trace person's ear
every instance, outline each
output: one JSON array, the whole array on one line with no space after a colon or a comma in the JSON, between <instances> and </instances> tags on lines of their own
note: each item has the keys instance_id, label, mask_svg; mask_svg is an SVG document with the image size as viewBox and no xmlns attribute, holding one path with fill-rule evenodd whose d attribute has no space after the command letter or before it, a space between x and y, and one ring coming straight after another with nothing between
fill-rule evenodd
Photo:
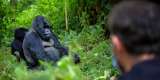
<instances>
[{"instance_id":1,"label":"person's ear","mask_svg":"<svg viewBox=\"0 0 160 80\"><path fill-rule=\"evenodd\" d=\"M124 53L125 51L125 49L122 43L122 42L118 36L114 35L112 35L111 38L114 50L116 53Z\"/></svg>"}]
</instances>

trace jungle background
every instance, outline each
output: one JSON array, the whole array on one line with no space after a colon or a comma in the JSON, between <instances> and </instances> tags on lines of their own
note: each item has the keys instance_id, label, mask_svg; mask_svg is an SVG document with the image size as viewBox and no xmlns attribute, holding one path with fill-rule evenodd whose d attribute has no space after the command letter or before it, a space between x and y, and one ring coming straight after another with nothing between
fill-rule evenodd
<instances>
[{"instance_id":1,"label":"jungle background","mask_svg":"<svg viewBox=\"0 0 160 80\"><path fill-rule=\"evenodd\" d=\"M109 0L0 0L0 80L109 80L110 76L115 76L118 72L112 66L111 58L112 48L111 43L109 39L109 32L107 27L106 19L107 21L107 16L113 4L107 1ZM59 61L57 67L53 67L48 63L41 62L47 68L44 70L27 70L26 66L25 66L24 62L17 62L14 56L11 55L10 46L14 36L14 31L16 28L23 27L28 29L31 27L32 21L37 15L42 15L46 17L52 27L53 32L56 34L63 45L69 47L70 56L76 52L80 55L81 59L81 63L77 65L73 64L73 63L70 57L66 57Z\"/></svg>"}]
</instances>

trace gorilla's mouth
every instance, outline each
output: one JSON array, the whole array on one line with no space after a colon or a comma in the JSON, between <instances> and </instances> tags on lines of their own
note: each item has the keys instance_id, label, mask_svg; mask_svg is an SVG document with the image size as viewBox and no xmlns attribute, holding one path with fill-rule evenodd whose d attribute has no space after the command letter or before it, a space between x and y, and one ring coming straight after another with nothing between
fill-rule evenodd
<instances>
[{"instance_id":1,"label":"gorilla's mouth","mask_svg":"<svg viewBox=\"0 0 160 80\"><path fill-rule=\"evenodd\" d=\"M50 36L51 32L50 29L46 28L45 30L44 28L44 35L46 36Z\"/></svg>"},{"instance_id":2,"label":"gorilla's mouth","mask_svg":"<svg viewBox=\"0 0 160 80\"><path fill-rule=\"evenodd\" d=\"M43 33L43 36L48 37L51 35L49 34Z\"/></svg>"}]
</instances>

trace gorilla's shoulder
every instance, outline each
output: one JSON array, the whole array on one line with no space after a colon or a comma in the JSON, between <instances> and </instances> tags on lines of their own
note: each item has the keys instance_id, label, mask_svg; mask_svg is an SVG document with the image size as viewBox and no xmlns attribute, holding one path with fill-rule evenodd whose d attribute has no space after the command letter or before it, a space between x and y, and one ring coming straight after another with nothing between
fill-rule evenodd
<instances>
[{"instance_id":1,"label":"gorilla's shoulder","mask_svg":"<svg viewBox=\"0 0 160 80\"><path fill-rule=\"evenodd\" d=\"M26 33L25 38L26 39L31 39L35 37L36 36L35 33L30 30Z\"/></svg>"},{"instance_id":2,"label":"gorilla's shoulder","mask_svg":"<svg viewBox=\"0 0 160 80\"><path fill-rule=\"evenodd\" d=\"M26 33L25 37L29 37L36 36L36 34L31 30L30 30Z\"/></svg>"}]
</instances>

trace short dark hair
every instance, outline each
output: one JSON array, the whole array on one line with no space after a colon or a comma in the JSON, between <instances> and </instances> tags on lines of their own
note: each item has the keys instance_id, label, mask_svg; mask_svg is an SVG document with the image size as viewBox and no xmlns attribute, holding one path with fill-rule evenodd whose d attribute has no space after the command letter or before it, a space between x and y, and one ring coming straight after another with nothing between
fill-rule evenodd
<instances>
[{"instance_id":1,"label":"short dark hair","mask_svg":"<svg viewBox=\"0 0 160 80\"><path fill-rule=\"evenodd\" d=\"M107 0L110 2L108 3L114 5L122 1L147 1L152 2L156 4L160 4L160 1L158 0Z\"/></svg>"},{"instance_id":2,"label":"short dark hair","mask_svg":"<svg viewBox=\"0 0 160 80\"><path fill-rule=\"evenodd\" d=\"M160 55L160 10L159 6L153 3L145 1L123 1L115 6L112 10L109 16L108 25L109 23L109 28L111 32L112 35L117 35L121 40L124 45L130 54L134 55L138 55L145 52L152 54Z\"/></svg>"}]
</instances>

